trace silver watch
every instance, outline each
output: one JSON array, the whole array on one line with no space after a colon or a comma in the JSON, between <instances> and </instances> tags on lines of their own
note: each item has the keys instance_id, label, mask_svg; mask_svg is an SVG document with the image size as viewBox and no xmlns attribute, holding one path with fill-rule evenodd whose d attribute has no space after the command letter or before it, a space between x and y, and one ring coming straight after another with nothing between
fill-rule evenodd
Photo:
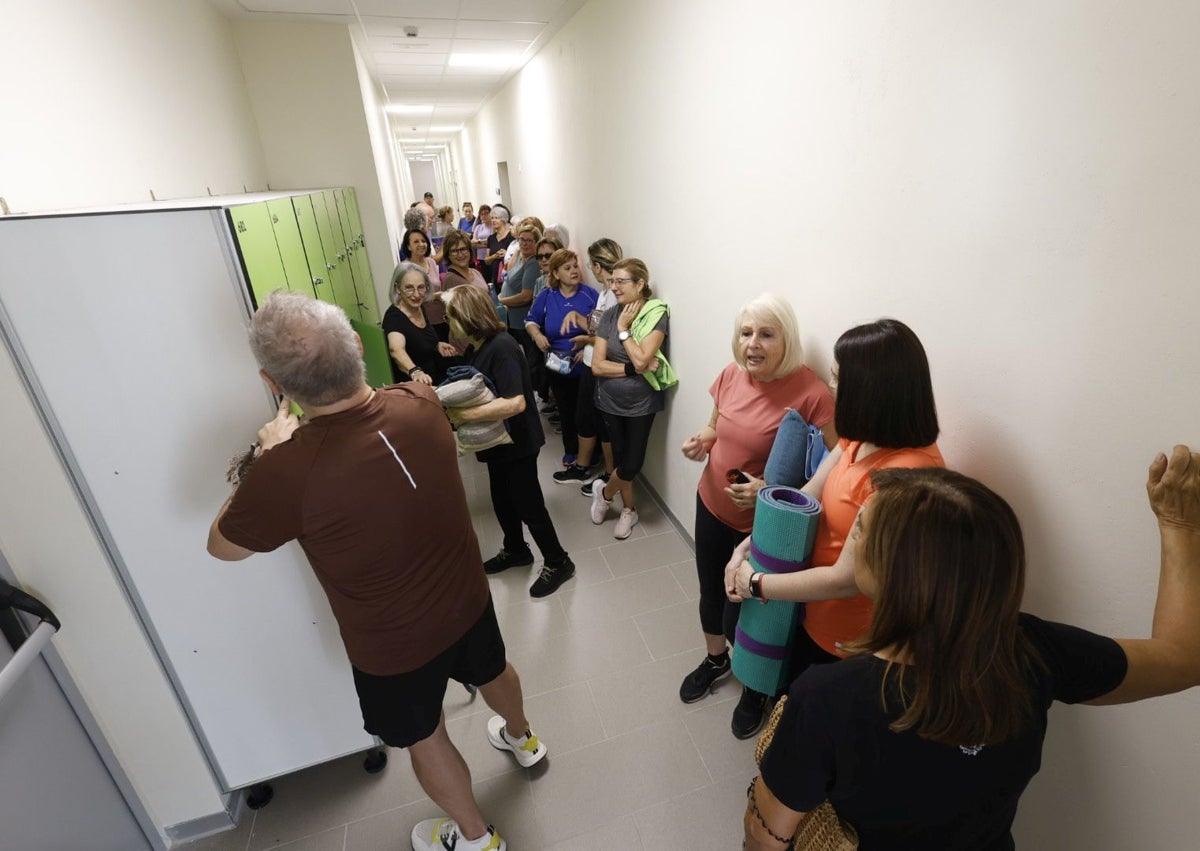
<instances>
[{"instance_id":1,"label":"silver watch","mask_svg":"<svg viewBox=\"0 0 1200 851\"><path fill-rule=\"evenodd\" d=\"M618 340L621 342L628 340L630 336L630 332L628 330L624 330L619 332L618 336Z\"/></svg>"}]
</instances>

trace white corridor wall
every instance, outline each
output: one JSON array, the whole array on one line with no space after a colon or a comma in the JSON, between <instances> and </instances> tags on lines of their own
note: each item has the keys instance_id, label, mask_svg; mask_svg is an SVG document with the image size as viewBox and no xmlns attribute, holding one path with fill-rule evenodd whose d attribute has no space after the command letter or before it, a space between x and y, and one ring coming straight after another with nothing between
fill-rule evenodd
<instances>
[{"instance_id":1,"label":"white corridor wall","mask_svg":"<svg viewBox=\"0 0 1200 851\"><path fill-rule=\"evenodd\" d=\"M469 124L453 146L467 199L494 201L497 162L507 161L520 212L568 223L576 249L608 235L648 262L657 290L674 305L670 352L682 379L657 427L646 474L677 517L690 526L699 467L682 458L677 447L709 417L708 385L729 358L728 341L737 305L764 289L787 295L797 308L810 365L827 378L832 344L846 327L882 316L900 317L917 331L929 351L943 431L940 443L951 465L985 480L1015 505L1031 556L1026 609L1116 635L1147 635L1157 573L1156 533L1142 488L1151 457L1178 441L1200 446L1200 286L1200 183L1199 8L1194 3L1057 0L1050 2L762 2L745 11L711 0L591 0ZM1187 694L1118 709L1056 707L1041 773L1024 798L1015 832L1020 848L1103 849L1191 847L1200 824L1195 805L1200 757L1200 689Z\"/></svg>"}]
</instances>

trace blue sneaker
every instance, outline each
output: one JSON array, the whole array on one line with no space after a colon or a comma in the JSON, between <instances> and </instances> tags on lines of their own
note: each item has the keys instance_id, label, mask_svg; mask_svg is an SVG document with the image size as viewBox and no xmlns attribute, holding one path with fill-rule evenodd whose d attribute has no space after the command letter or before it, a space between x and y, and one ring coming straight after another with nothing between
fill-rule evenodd
<instances>
[{"instance_id":1,"label":"blue sneaker","mask_svg":"<svg viewBox=\"0 0 1200 851\"><path fill-rule=\"evenodd\" d=\"M565 454L562 458L562 465L566 468L574 466L576 461L576 455L572 454Z\"/></svg>"}]
</instances>

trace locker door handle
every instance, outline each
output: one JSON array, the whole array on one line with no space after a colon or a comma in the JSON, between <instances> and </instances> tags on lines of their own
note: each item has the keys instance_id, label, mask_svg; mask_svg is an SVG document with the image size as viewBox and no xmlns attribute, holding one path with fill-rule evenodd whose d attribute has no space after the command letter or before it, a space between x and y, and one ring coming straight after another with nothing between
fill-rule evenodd
<instances>
[{"instance_id":1,"label":"locker door handle","mask_svg":"<svg viewBox=\"0 0 1200 851\"><path fill-rule=\"evenodd\" d=\"M327 263L326 267L328 271L332 271L336 269L336 266L332 264Z\"/></svg>"},{"instance_id":2,"label":"locker door handle","mask_svg":"<svg viewBox=\"0 0 1200 851\"><path fill-rule=\"evenodd\" d=\"M323 283L323 279L318 277L313 277L311 282L315 285L319 285Z\"/></svg>"},{"instance_id":3,"label":"locker door handle","mask_svg":"<svg viewBox=\"0 0 1200 851\"><path fill-rule=\"evenodd\" d=\"M339 252L336 256L339 261L345 260L346 256L345 252Z\"/></svg>"}]
</instances>

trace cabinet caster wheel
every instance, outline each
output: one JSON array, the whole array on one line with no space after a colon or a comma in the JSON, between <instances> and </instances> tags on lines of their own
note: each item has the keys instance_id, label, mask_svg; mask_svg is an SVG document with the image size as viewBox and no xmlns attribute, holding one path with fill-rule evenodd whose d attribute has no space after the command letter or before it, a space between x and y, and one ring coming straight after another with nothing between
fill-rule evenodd
<instances>
[{"instance_id":1,"label":"cabinet caster wheel","mask_svg":"<svg viewBox=\"0 0 1200 851\"><path fill-rule=\"evenodd\" d=\"M363 765L364 770L369 774L376 774L382 771L387 763L387 753L382 749L376 749L367 752Z\"/></svg>"},{"instance_id":2,"label":"cabinet caster wheel","mask_svg":"<svg viewBox=\"0 0 1200 851\"><path fill-rule=\"evenodd\" d=\"M264 807L272 801L274 794L273 787L269 784L265 783L261 783L248 788L246 796L246 803L249 809L254 810L258 810Z\"/></svg>"}]
</instances>

